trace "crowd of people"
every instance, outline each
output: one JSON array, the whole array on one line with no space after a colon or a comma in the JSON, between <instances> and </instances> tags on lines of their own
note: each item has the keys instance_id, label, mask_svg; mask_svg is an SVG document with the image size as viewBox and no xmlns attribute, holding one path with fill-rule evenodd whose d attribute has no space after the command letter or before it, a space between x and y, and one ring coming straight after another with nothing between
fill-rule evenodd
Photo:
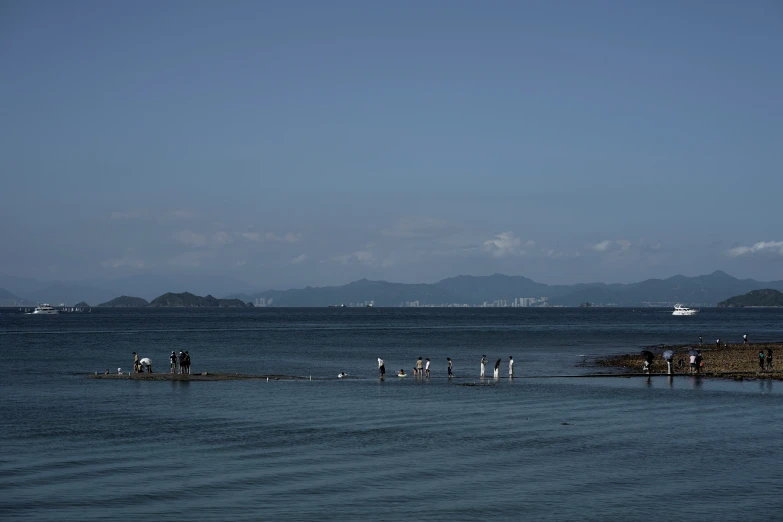
<instances>
[{"instance_id":1,"label":"crowd of people","mask_svg":"<svg viewBox=\"0 0 783 522\"><path fill-rule=\"evenodd\" d=\"M431 375L431 360L428 358L419 357L413 367L413 373L414 377L422 377L429 378ZM378 356L379 377L383 379L386 372L384 360ZM486 355L483 355L480 362L480 377L484 379L487 360ZM453 364L451 359L447 356L446 360L447 364L447 374L448 378L453 378ZM500 378L500 367L502 360L500 358L496 360L494 367L494 378ZM508 365L508 377L513 377L513 369L514 363L513 356L509 356ZM396 374L401 377L407 376L403 368Z\"/></svg>"},{"instance_id":2,"label":"crowd of people","mask_svg":"<svg viewBox=\"0 0 783 522\"><path fill-rule=\"evenodd\" d=\"M693 349L688 352L689 360L689 373L695 374L699 374L703 368L705 363L700 349ZM763 348L758 351L758 357L759 371L773 371L773 352L772 348L767 348L765 353ZM642 369L645 372L651 372L654 354L647 350L643 350L642 355L644 363ZM665 350L662 356L667 364L669 374L673 373L674 359L674 352L671 350ZM685 364L684 358L679 358L677 364L680 368L684 368ZM748 345L748 337L746 333L743 336L743 345ZM716 348L721 348L721 338L716 339ZM703 336L699 334L699 345L702 346ZM723 348L727 347L728 343L724 341Z\"/></svg>"},{"instance_id":3,"label":"crowd of people","mask_svg":"<svg viewBox=\"0 0 783 522\"><path fill-rule=\"evenodd\" d=\"M170 360L170 373L175 374L191 374L190 367L190 356L188 352L180 350L179 355L174 351L172 351L169 358ZM135 373L141 373L146 370L148 373L152 373L152 362L150 358L139 358L139 355L135 352L133 352L134 361L133 365ZM121 369L118 369L118 373L121 373Z\"/></svg>"}]
</instances>

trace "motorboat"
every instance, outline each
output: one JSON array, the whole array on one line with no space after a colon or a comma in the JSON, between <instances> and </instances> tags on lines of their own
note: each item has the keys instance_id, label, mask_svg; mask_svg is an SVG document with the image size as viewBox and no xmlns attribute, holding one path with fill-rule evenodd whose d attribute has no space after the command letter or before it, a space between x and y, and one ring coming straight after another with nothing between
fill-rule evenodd
<instances>
[{"instance_id":1,"label":"motorboat","mask_svg":"<svg viewBox=\"0 0 783 522\"><path fill-rule=\"evenodd\" d=\"M672 315L677 316L686 316L695 315L699 311L696 309L688 308L683 306L679 304L676 304L672 313Z\"/></svg>"},{"instance_id":2,"label":"motorboat","mask_svg":"<svg viewBox=\"0 0 783 522\"><path fill-rule=\"evenodd\" d=\"M48 304L44 303L45 304L40 304L36 307L32 313L34 315L45 315L58 314L59 310L55 309L55 308Z\"/></svg>"}]
</instances>

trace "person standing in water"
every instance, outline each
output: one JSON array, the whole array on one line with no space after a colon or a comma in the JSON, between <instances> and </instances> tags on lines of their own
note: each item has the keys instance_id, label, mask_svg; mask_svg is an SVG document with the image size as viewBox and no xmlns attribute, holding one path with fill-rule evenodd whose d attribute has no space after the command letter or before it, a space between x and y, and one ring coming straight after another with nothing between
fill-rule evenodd
<instances>
[{"instance_id":1,"label":"person standing in water","mask_svg":"<svg viewBox=\"0 0 783 522\"><path fill-rule=\"evenodd\" d=\"M509 377L513 377L513 364L514 366L513 356L509 356L508 371L508 373Z\"/></svg>"},{"instance_id":2,"label":"person standing in water","mask_svg":"<svg viewBox=\"0 0 783 522\"><path fill-rule=\"evenodd\" d=\"M501 359L498 359L495 364L494 367L494 377L496 380L499 379L499 367L501 363Z\"/></svg>"},{"instance_id":3,"label":"person standing in water","mask_svg":"<svg viewBox=\"0 0 783 522\"><path fill-rule=\"evenodd\" d=\"M483 355L481 360L480 367L480 377L484 379L485 373L485 366L487 362L486 355Z\"/></svg>"},{"instance_id":4,"label":"person standing in water","mask_svg":"<svg viewBox=\"0 0 783 522\"><path fill-rule=\"evenodd\" d=\"M416 371L419 376L423 376L423 361L422 357L419 357L416 363Z\"/></svg>"},{"instance_id":5,"label":"person standing in water","mask_svg":"<svg viewBox=\"0 0 783 522\"><path fill-rule=\"evenodd\" d=\"M425 375L428 379L430 376L430 359L428 358L426 359L425 370Z\"/></svg>"},{"instance_id":6,"label":"person standing in water","mask_svg":"<svg viewBox=\"0 0 783 522\"><path fill-rule=\"evenodd\" d=\"M382 358L378 357L379 377L383 378L385 374L385 367L384 362Z\"/></svg>"},{"instance_id":7,"label":"person standing in water","mask_svg":"<svg viewBox=\"0 0 783 522\"><path fill-rule=\"evenodd\" d=\"M447 361L448 375L449 378L453 377L452 370L452 363L451 359L447 357Z\"/></svg>"}]
</instances>

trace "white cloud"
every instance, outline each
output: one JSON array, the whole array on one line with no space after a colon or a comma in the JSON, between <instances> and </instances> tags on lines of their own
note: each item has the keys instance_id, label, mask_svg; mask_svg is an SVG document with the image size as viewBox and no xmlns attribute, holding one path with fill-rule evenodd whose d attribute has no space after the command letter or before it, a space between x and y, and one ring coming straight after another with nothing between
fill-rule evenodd
<instances>
[{"instance_id":1,"label":"white cloud","mask_svg":"<svg viewBox=\"0 0 783 522\"><path fill-rule=\"evenodd\" d=\"M517 237L511 232L503 232L488 240L484 241L483 246L484 250L499 258L512 255L525 255L526 253L523 247L527 248L531 248L535 246L535 242L527 241L523 246L521 239Z\"/></svg>"},{"instance_id":2,"label":"white cloud","mask_svg":"<svg viewBox=\"0 0 783 522\"><path fill-rule=\"evenodd\" d=\"M353 253L353 256L360 262L371 262L373 259L373 255L371 252L367 251L358 251Z\"/></svg>"},{"instance_id":3,"label":"white cloud","mask_svg":"<svg viewBox=\"0 0 783 522\"><path fill-rule=\"evenodd\" d=\"M306 255L303 254L298 256L291 259L290 263L293 264L299 264L303 262L307 259Z\"/></svg>"},{"instance_id":4,"label":"white cloud","mask_svg":"<svg viewBox=\"0 0 783 522\"><path fill-rule=\"evenodd\" d=\"M190 230L184 230L174 234L175 239L186 245L199 247L205 245L207 241L205 235L200 233L194 232Z\"/></svg>"},{"instance_id":5,"label":"white cloud","mask_svg":"<svg viewBox=\"0 0 783 522\"><path fill-rule=\"evenodd\" d=\"M588 246L587 248L597 251L602 252L608 250L611 245L612 245L612 241L608 240L604 240L597 243Z\"/></svg>"},{"instance_id":6,"label":"white cloud","mask_svg":"<svg viewBox=\"0 0 783 522\"><path fill-rule=\"evenodd\" d=\"M728 250L727 254L731 257L739 257L744 255L760 253L770 253L783 255L783 241L761 241L763 242L758 242L751 246L739 246Z\"/></svg>"},{"instance_id":7,"label":"white cloud","mask_svg":"<svg viewBox=\"0 0 783 522\"><path fill-rule=\"evenodd\" d=\"M626 240L619 240L615 241L616 246L617 245L624 251L629 249L630 248L632 244L630 241Z\"/></svg>"},{"instance_id":8,"label":"white cloud","mask_svg":"<svg viewBox=\"0 0 783 522\"><path fill-rule=\"evenodd\" d=\"M347 264L351 263L356 262L369 265L374 264L375 260L374 256L371 251L364 250L356 251L350 254L331 257L331 261L336 262L342 264Z\"/></svg>"},{"instance_id":9,"label":"white cloud","mask_svg":"<svg viewBox=\"0 0 783 522\"><path fill-rule=\"evenodd\" d=\"M224 245L233 243L234 241L233 237L228 233L224 231L219 231L214 234L212 238L212 242L217 245Z\"/></svg>"},{"instance_id":10,"label":"white cloud","mask_svg":"<svg viewBox=\"0 0 783 522\"><path fill-rule=\"evenodd\" d=\"M239 232L238 235L249 241L260 242L262 241L261 233L257 232Z\"/></svg>"}]
</instances>

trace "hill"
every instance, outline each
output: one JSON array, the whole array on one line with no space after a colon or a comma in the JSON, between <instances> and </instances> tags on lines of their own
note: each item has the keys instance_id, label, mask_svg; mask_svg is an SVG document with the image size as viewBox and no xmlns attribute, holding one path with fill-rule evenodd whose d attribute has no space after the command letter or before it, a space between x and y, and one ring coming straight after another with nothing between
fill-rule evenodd
<instances>
[{"instance_id":1,"label":"hill","mask_svg":"<svg viewBox=\"0 0 783 522\"><path fill-rule=\"evenodd\" d=\"M679 275L664 279L649 279L638 283L626 284L587 283L572 285L550 285L539 283L525 277L496 274L489 276L459 276L445 279L433 284L405 284L363 279L342 286L312 287L282 291L271 290L250 295L242 294L232 295L246 301L264 297L270 306L317 307L373 301L376 306L399 306L407 302L418 301L420 306L456 304L479 305L501 299L511 302L518 297L546 297L550 306L578 306L586 301L599 306L670 306L676 303L693 306L714 306L720 301L737 294L764 288L783 289L783 281L761 282L750 279L737 279L720 270L711 274L693 277Z\"/></svg>"},{"instance_id":2,"label":"hill","mask_svg":"<svg viewBox=\"0 0 783 522\"><path fill-rule=\"evenodd\" d=\"M14 306L31 306L35 304L35 303L17 296L4 288L0 288L0 306L5 306L9 307Z\"/></svg>"},{"instance_id":3,"label":"hill","mask_svg":"<svg viewBox=\"0 0 783 522\"><path fill-rule=\"evenodd\" d=\"M125 307L130 308L145 307L149 306L149 302L142 298L129 296L121 296L104 303L98 305L98 307Z\"/></svg>"},{"instance_id":4,"label":"hill","mask_svg":"<svg viewBox=\"0 0 783 522\"><path fill-rule=\"evenodd\" d=\"M732 297L718 304L719 307L783 307L783 293L774 289L763 289L751 291L746 294Z\"/></svg>"},{"instance_id":5,"label":"hill","mask_svg":"<svg viewBox=\"0 0 783 522\"><path fill-rule=\"evenodd\" d=\"M152 307L246 307L247 305L242 301L238 299L218 299L210 295L204 297L198 296L188 292L178 293L169 292L158 297L148 304Z\"/></svg>"},{"instance_id":6,"label":"hill","mask_svg":"<svg viewBox=\"0 0 783 522\"><path fill-rule=\"evenodd\" d=\"M80 302L74 305L74 307L79 308L90 308L90 305L87 303L83 301Z\"/></svg>"}]
</instances>

